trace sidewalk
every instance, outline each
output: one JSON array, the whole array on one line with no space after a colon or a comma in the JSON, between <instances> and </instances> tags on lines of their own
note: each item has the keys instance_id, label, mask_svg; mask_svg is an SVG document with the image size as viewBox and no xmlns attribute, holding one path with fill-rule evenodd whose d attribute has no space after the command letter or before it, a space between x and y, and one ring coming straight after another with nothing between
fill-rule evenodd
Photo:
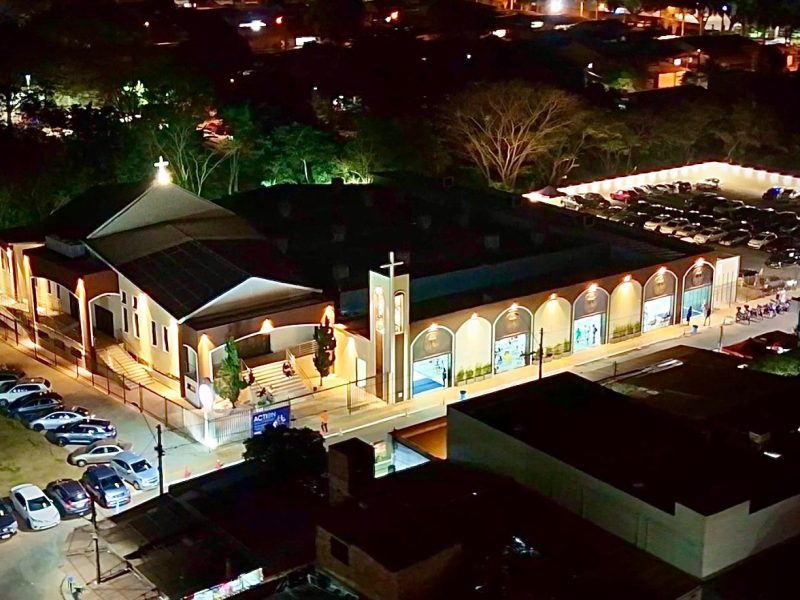
<instances>
[{"instance_id":1,"label":"sidewalk","mask_svg":"<svg viewBox=\"0 0 800 600\"><path fill-rule=\"evenodd\" d=\"M546 376L569 370L579 372L585 376L591 371L594 379L612 376L615 371L615 358L653 346L686 344L714 350L718 348L722 328L723 346L775 329L792 330L797 322L797 313L791 312L750 324L733 324L736 306L715 310L708 325L703 327L701 315L692 319L692 324L698 325L698 333L692 333L691 327L685 323L666 327L644 333L637 337L584 350L562 358L548 361L543 364L542 375ZM411 400L393 405L384 405L379 408L368 407L348 415L330 413L328 439L350 437L362 431L378 432L406 426L445 414L447 404L460 401L460 391L465 390L469 398L538 379L538 364L533 364L465 385L427 392ZM297 419L296 425L318 430L320 425L318 416ZM759 300L752 300L751 304L758 304ZM762 303L770 298L761 298Z\"/></svg>"}]
</instances>

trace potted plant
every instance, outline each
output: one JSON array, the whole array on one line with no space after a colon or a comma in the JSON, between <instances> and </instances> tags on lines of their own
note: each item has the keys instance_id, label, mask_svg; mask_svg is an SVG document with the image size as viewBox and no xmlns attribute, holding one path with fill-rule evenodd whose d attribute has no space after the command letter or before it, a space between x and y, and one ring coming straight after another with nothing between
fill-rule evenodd
<instances>
[{"instance_id":1,"label":"potted plant","mask_svg":"<svg viewBox=\"0 0 800 600\"><path fill-rule=\"evenodd\" d=\"M483 375L486 376L491 375L492 371L492 367L491 363L485 363L482 368Z\"/></svg>"},{"instance_id":2,"label":"potted plant","mask_svg":"<svg viewBox=\"0 0 800 600\"><path fill-rule=\"evenodd\" d=\"M459 385L463 383L465 378L465 373L464 369L460 369L457 371L456 378L456 384Z\"/></svg>"},{"instance_id":3,"label":"potted plant","mask_svg":"<svg viewBox=\"0 0 800 600\"><path fill-rule=\"evenodd\" d=\"M468 368L467 370L466 368L466 380L468 381L474 377L474 371L472 368Z\"/></svg>"},{"instance_id":4,"label":"potted plant","mask_svg":"<svg viewBox=\"0 0 800 600\"><path fill-rule=\"evenodd\" d=\"M563 343L563 349L564 353L569 353L571 350L571 343L569 340L565 339Z\"/></svg>"}]
</instances>

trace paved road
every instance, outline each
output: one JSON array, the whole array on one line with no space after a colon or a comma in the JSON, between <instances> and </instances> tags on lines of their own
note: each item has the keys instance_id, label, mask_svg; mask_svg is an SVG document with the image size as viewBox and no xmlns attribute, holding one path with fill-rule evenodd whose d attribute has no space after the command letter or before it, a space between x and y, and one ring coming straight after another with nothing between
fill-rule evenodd
<instances>
[{"instance_id":1,"label":"paved road","mask_svg":"<svg viewBox=\"0 0 800 600\"><path fill-rule=\"evenodd\" d=\"M5 600L52 600L57 597L59 585L69 570L64 553L64 543L71 529L86 522L82 519L62 522L58 527L46 531L32 532L23 529L10 540L0 543L0 599ZM98 417L111 419L118 428L119 439L130 442L134 449L155 463L155 431L156 421L72 378L43 365L0 342L0 363L20 365L29 375L38 375L51 379L54 390L63 395L65 405L80 404L95 412ZM167 451L164 463L167 482L182 478L187 470L194 474L214 468L218 455L211 454L200 445L168 430L164 435L163 443ZM65 463L63 476L78 479L83 470ZM135 504L155 495L156 491L140 492L133 491ZM9 490L0 490L2 496L7 497ZM100 514L106 514L105 509L100 509Z\"/></svg>"}]
</instances>

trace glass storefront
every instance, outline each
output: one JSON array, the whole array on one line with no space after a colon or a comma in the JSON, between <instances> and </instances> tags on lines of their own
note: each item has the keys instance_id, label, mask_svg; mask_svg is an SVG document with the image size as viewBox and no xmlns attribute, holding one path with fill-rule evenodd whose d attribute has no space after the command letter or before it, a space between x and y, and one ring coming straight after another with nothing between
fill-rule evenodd
<instances>
[{"instance_id":1,"label":"glass storefront","mask_svg":"<svg viewBox=\"0 0 800 600\"><path fill-rule=\"evenodd\" d=\"M500 373L521 367L527 364L528 335L523 333L496 340L495 344L494 365L495 373Z\"/></svg>"},{"instance_id":2,"label":"glass storefront","mask_svg":"<svg viewBox=\"0 0 800 600\"><path fill-rule=\"evenodd\" d=\"M414 361L413 365L412 384L412 394L415 396L421 393L450 386L451 368L451 354L447 353Z\"/></svg>"},{"instance_id":3,"label":"glass storefront","mask_svg":"<svg viewBox=\"0 0 800 600\"><path fill-rule=\"evenodd\" d=\"M595 314L578 319L574 322L573 339L573 350L578 351L603 344L603 328L604 314Z\"/></svg>"},{"instance_id":4,"label":"glass storefront","mask_svg":"<svg viewBox=\"0 0 800 600\"><path fill-rule=\"evenodd\" d=\"M670 325L673 320L673 295L647 300L644 304L643 332L645 332L662 327Z\"/></svg>"},{"instance_id":5,"label":"glass storefront","mask_svg":"<svg viewBox=\"0 0 800 600\"><path fill-rule=\"evenodd\" d=\"M712 285L686 290L683 295L682 316L682 320L686 320L690 306L692 310L692 317L703 316L707 307L711 300Z\"/></svg>"}]
</instances>

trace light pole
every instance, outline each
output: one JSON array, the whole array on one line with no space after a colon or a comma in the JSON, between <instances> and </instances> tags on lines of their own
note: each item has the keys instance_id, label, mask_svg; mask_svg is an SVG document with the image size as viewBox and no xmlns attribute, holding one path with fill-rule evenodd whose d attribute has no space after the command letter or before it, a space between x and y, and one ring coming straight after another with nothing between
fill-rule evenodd
<instances>
[{"instance_id":1,"label":"light pole","mask_svg":"<svg viewBox=\"0 0 800 600\"><path fill-rule=\"evenodd\" d=\"M198 387L198 395L203 412L204 426L204 445L209 448L211 447L209 437L209 413L213 408L215 392L214 394L213 383L207 378L203 378Z\"/></svg>"}]
</instances>

